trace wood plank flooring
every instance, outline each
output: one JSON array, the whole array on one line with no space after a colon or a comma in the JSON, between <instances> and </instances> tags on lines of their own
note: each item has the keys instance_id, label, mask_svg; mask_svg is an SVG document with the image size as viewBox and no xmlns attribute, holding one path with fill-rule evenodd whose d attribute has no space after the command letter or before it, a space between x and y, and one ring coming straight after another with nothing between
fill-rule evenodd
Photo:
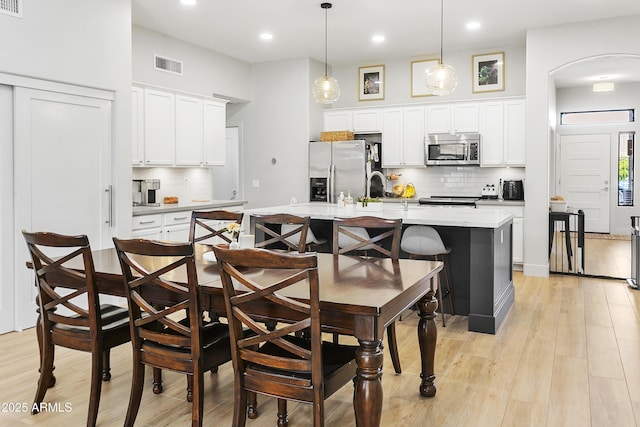
<instances>
[{"instance_id":1,"label":"wood plank flooring","mask_svg":"<svg viewBox=\"0 0 640 427\"><path fill-rule=\"evenodd\" d=\"M631 277L631 245L630 236L619 236L603 235L595 237L588 232L585 237L585 257L583 274L597 276L625 279ZM567 254L563 233L557 232L554 239L550 259L550 271L566 273L578 273L577 255L577 240L576 233L572 233L571 243L574 254L572 260L572 269L568 267Z\"/></svg>"},{"instance_id":2,"label":"wood plank flooring","mask_svg":"<svg viewBox=\"0 0 640 427\"><path fill-rule=\"evenodd\" d=\"M395 376L389 359L385 358L383 426L423 427L428 426L566 426L640 426L640 292L629 289L625 282L554 274L549 279L528 277L515 273L516 300L506 320L496 335L467 332L467 317L448 315L446 328L439 327L436 356L437 394L433 399L421 398L418 393L420 362L416 339L416 314L407 315L397 326L403 373ZM0 370L2 381L0 389L0 426L68 426L84 425L87 414L89 355L64 349L56 349L56 374L58 382L45 396L46 403L61 405L62 410L33 415L15 410L10 404L26 404L30 409L37 382L37 346L34 330L0 335ZM136 426L172 426L189 424L191 406L186 400L184 375L165 373L165 392L160 395L152 394L149 371ZM125 345L112 351L112 381L103 384L98 426L122 426L127 407L131 375L130 346ZM205 425L231 426L233 386L231 366L226 364L214 375L206 374ZM326 401L326 426L354 426L351 388L347 386ZM259 396L260 418L246 422L248 427L274 426L276 419L275 400ZM290 403L290 426L310 426L311 412L307 405ZM66 402L71 408L63 412Z\"/></svg>"}]
</instances>

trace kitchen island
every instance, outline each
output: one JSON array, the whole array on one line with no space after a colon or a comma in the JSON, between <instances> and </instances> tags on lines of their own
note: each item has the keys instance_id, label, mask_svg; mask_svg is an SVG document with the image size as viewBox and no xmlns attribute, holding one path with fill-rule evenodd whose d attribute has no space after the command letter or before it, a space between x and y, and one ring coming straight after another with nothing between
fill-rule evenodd
<instances>
[{"instance_id":1,"label":"kitchen island","mask_svg":"<svg viewBox=\"0 0 640 427\"><path fill-rule=\"evenodd\" d=\"M468 329L472 331L495 334L514 301L514 295L512 264L512 230L513 216L510 211L501 209L476 209L472 207L437 207L409 205L406 211L400 203L384 203L380 206L371 202L365 211L360 206L339 207L335 204L321 203L307 203L245 210L245 221L250 221L251 214L273 214L280 213L311 217L313 230L317 236L329 239L329 245L323 249L330 250L332 220L335 218L368 215L391 219L402 218L404 227L411 225L429 225L437 229L446 245L451 249L448 268L451 276L453 300L456 314L468 316ZM244 229L253 229L252 224L245 224ZM401 253L404 258L409 254Z\"/></svg>"}]
</instances>

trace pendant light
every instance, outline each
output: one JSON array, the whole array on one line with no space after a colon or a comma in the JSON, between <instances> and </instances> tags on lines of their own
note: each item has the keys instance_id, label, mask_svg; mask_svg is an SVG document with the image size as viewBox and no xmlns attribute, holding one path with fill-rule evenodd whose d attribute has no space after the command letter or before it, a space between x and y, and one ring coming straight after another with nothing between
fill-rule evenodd
<instances>
[{"instance_id":1,"label":"pendant light","mask_svg":"<svg viewBox=\"0 0 640 427\"><path fill-rule=\"evenodd\" d=\"M451 93L455 90L457 83L454 69L449 65L443 63L443 0L441 0L441 11L440 34L440 63L432 67L426 71L425 78L426 85L432 94L437 95L443 95Z\"/></svg>"},{"instance_id":2,"label":"pendant light","mask_svg":"<svg viewBox=\"0 0 640 427\"><path fill-rule=\"evenodd\" d=\"M325 10L325 71L324 76L319 78L315 81L312 89L312 93L317 103L330 104L337 101L340 95L340 89L336 79L328 75L327 68L328 70L327 59L327 49L328 17L327 19L328 9L332 7L332 3L322 3L321 8Z\"/></svg>"}]
</instances>

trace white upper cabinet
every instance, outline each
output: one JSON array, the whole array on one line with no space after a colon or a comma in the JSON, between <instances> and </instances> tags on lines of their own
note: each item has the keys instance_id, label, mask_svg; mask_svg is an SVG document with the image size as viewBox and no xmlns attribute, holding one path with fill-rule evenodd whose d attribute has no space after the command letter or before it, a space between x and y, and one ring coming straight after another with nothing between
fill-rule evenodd
<instances>
[{"instance_id":1,"label":"white upper cabinet","mask_svg":"<svg viewBox=\"0 0 640 427\"><path fill-rule=\"evenodd\" d=\"M201 99L180 95L176 95L175 100L176 128L175 150L176 154L176 165L185 166L198 166L202 164L203 156L203 103Z\"/></svg>"},{"instance_id":2,"label":"white upper cabinet","mask_svg":"<svg viewBox=\"0 0 640 427\"><path fill-rule=\"evenodd\" d=\"M205 100L203 105L204 109L204 156L203 160L204 166L224 166L226 161L226 103L220 102Z\"/></svg>"},{"instance_id":3,"label":"white upper cabinet","mask_svg":"<svg viewBox=\"0 0 640 427\"><path fill-rule=\"evenodd\" d=\"M382 152L382 157L383 167L391 167L424 166L425 111L423 106L412 107L385 109L383 113Z\"/></svg>"},{"instance_id":4,"label":"white upper cabinet","mask_svg":"<svg viewBox=\"0 0 640 427\"><path fill-rule=\"evenodd\" d=\"M144 93L143 89L134 86L132 90L132 164L135 166L144 166Z\"/></svg>"},{"instance_id":5,"label":"white upper cabinet","mask_svg":"<svg viewBox=\"0 0 640 427\"><path fill-rule=\"evenodd\" d=\"M426 129L428 134L441 133L479 132L479 128L478 103L454 103L452 104L438 104L428 105L425 110L426 116Z\"/></svg>"},{"instance_id":6,"label":"white upper cabinet","mask_svg":"<svg viewBox=\"0 0 640 427\"><path fill-rule=\"evenodd\" d=\"M352 117L353 129L355 133L366 132L381 132L383 119L382 118L382 110L378 109L365 109L363 110L353 110Z\"/></svg>"},{"instance_id":7,"label":"white upper cabinet","mask_svg":"<svg viewBox=\"0 0 640 427\"><path fill-rule=\"evenodd\" d=\"M525 100L509 100L507 101L489 101L481 103L480 112L481 156L481 165L486 167L525 166Z\"/></svg>"},{"instance_id":8,"label":"white upper cabinet","mask_svg":"<svg viewBox=\"0 0 640 427\"><path fill-rule=\"evenodd\" d=\"M353 116L351 110L341 110L339 111L325 111L323 115L323 131L336 131L353 130Z\"/></svg>"},{"instance_id":9,"label":"white upper cabinet","mask_svg":"<svg viewBox=\"0 0 640 427\"><path fill-rule=\"evenodd\" d=\"M144 89L144 145L145 165L173 165L175 161L175 96L171 93L150 89Z\"/></svg>"},{"instance_id":10,"label":"white upper cabinet","mask_svg":"<svg viewBox=\"0 0 640 427\"><path fill-rule=\"evenodd\" d=\"M222 100L210 99L189 96L148 88L132 87L132 98L133 121L132 128L132 165L140 166L224 166L226 158L225 148L226 112L226 102Z\"/></svg>"}]
</instances>

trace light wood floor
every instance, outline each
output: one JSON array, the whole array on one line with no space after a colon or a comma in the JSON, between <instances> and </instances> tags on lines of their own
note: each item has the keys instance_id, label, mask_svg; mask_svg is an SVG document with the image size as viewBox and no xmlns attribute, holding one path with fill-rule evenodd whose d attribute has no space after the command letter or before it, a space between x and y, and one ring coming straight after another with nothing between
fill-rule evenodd
<instances>
[{"instance_id":1,"label":"light wood floor","mask_svg":"<svg viewBox=\"0 0 640 427\"><path fill-rule=\"evenodd\" d=\"M395 376L389 359L385 359L383 426L423 427L428 426L640 426L640 292L629 289L625 282L559 275L546 279L526 277L515 273L516 301L505 322L496 335L468 333L466 316L447 316L447 328L439 327L436 358L437 396L429 399L419 397L419 354L416 344L416 317L413 313L397 324L403 373ZM47 394L45 402L71 405L70 412L51 412L34 415L10 411L9 402L31 405L37 381L37 346L33 330L0 336L1 407L0 426L44 425L65 427L82 425L86 422L89 355L62 349L57 352L56 371L58 382ZM184 390L187 381L181 375L166 373L164 394L153 395L148 375L137 426L172 426L189 424L190 404L186 402ZM104 385L98 420L99 426L122 426L127 406L131 373L130 347L126 345L112 351L113 379ZM215 375L207 374L205 420L206 425L231 426L232 394L232 368L226 365ZM326 426L354 426L351 401L352 389L348 385L326 402ZM259 397L260 418L246 422L250 427L275 426L275 400ZM290 426L310 426L309 406L290 403Z\"/></svg>"},{"instance_id":2,"label":"light wood floor","mask_svg":"<svg viewBox=\"0 0 640 427\"><path fill-rule=\"evenodd\" d=\"M619 236L605 235L593 237L595 235L585 234L585 257L583 274L624 279L631 277L631 245L630 236ZM563 234L558 232L554 239L550 260L550 271L569 273L577 273L578 269L577 258L577 240L574 232L572 234L572 247L574 251L572 269L568 268L567 253Z\"/></svg>"}]
</instances>

